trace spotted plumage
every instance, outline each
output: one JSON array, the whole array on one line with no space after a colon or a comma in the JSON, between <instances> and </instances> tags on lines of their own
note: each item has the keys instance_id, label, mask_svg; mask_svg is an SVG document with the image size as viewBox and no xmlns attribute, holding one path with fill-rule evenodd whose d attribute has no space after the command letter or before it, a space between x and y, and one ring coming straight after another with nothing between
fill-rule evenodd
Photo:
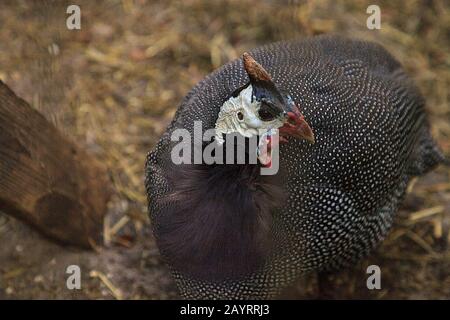
<instances>
[{"instance_id":1,"label":"spotted plumage","mask_svg":"<svg viewBox=\"0 0 450 320\"><path fill-rule=\"evenodd\" d=\"M238 89L249 83L241 59L230 62L208 76L193 88L183 101L171 123L152 152L148 155L146 167L146 186L155 236L161 252L171 268L182 295L188 298L271 298L303 274L311 271L332 270L348 266L367 254L387 235L410 178L425 173L444 160L430 136L421 95L395 59L378 44L329 36L322 36L300 41L280 42L252 50L250 54L269 72L278 88L288 93L298 106L314 132L315 144L289 138L289 142L280 146L280 173L272 177L262 177L255 173L255 166L237 165L225 168L217 165L192 165L176 166L170 161L171 133L179 127L193 132L193 122L201 119L204 129L214 128L221 106Z\"/></svg>"}]
</instances>

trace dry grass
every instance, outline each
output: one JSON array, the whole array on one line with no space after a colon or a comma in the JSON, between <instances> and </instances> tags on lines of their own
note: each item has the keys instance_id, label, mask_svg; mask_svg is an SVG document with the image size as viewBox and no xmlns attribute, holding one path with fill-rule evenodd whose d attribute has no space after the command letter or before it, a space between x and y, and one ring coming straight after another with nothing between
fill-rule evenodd
<instances>
[{"instance_id":1,"label":"dry grass","mask_svg":"<svg viewBox=\"0 0 450 320\"><path fill-rule=\"evenodd\" d=\"M275 41L324 33L337 33L381 42L401 61L418 84L427 100L433 134L446 154L450 154L450 117L448 89L450 85L450 11L445 1L383 1L379 3L382 13L382 30L372 31L366 28L366 8L372 1L355 0L347 1L212 1L204 0L170 1L123 0L107 1L80 1L82 12L82 31L68 31L65 27L66 1L30 1L4 2L0 3L0 78L35 107L40 110L64 132L96 154L107 166L116 191L106 232L108 244L129 247L136 241L135 236L148 224L143 183L145 155L152 147L172 117L181 99L193 85L214 69L252 47ZM375 297L450 297L449 254L450 170L441 167L436 173L415 185L398 219L398 226L376 255L365 262L381 263L390 273L386 277L392 287ZM355 289L344 284L345 290L339 297L351 296ZM405 272L406 276L394 276L398 272Z\"/></svg>"}]
</instances>

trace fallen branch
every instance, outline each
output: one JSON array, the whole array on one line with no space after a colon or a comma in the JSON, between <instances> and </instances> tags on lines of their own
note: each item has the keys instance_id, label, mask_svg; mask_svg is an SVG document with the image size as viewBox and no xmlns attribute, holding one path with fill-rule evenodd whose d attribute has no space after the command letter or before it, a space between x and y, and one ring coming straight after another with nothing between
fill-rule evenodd
<instances>
[{"instance_id":1,"label":"fallen branch","mask_svg":"<svg viewBox=\"0 0 450 320\"><path fill-rule=\"evenodd\" d=\"M5 84L0 81L0 210L31 225L47 236L65 243L90 248L97 246L102 242L103 219L110 195L109 182L105 167L84 150L65 137L37 111L15 95Z\"/></svg>"}]
</instances>

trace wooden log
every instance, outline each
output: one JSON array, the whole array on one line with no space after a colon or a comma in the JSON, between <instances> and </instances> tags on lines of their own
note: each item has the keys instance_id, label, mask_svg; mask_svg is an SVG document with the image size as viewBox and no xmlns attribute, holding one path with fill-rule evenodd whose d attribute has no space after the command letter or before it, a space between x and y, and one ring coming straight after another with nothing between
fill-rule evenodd
<instances>
[{"instance_id":1,"label":"wooden log","mask_svg":"<svg viewBox=\"0 0 450 320\"><path fill-rule=\"evenodd\" d=\"M44 234L63 243L89 248L97 247L102 241L103 220L110 194L110 184L106 170L100 162L62 134L36 110L14 94L4 83L0 81L0 211L13 216L31 225Z\"/></svg>"}]
</instances>

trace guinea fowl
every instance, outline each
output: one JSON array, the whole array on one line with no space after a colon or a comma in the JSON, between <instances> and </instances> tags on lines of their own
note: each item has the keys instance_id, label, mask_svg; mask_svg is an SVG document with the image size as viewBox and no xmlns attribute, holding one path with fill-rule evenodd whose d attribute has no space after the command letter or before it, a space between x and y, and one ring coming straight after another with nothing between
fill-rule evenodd
<instances>
[{"instance_id":1,"label":"guinea fowl","mask_svg":"<svg viewBox=\"0 0 450 320\"><path fill-rule=\"evenodd\" d=\"M387 234L411 177L426 173L445 159L431 138L421 95L395 59L378 44L332 36L320 36L301 41L281 42L255 49L241 59L230 62L208 76L194 87L182 102L173 120L153 150L148 155L146 165L146 187L155 237L161 254L168 263L183 297L199 299L222 298L272 298L301 275L313 271L330 271L348 266L369 253ZM215 129L214 143L221 144L230 133L239 133L248 139L263 130L270 139L273 129L280 129L279 172L274 175L262 175L260 169L268 165L261 162L237 164L173 164L170 153L176 143L171 137L176 129L185 129L194 135L194 121L201 121L203 129ZM259 151L246 144L247 158Z\"/></svg>"}]
</instances>

